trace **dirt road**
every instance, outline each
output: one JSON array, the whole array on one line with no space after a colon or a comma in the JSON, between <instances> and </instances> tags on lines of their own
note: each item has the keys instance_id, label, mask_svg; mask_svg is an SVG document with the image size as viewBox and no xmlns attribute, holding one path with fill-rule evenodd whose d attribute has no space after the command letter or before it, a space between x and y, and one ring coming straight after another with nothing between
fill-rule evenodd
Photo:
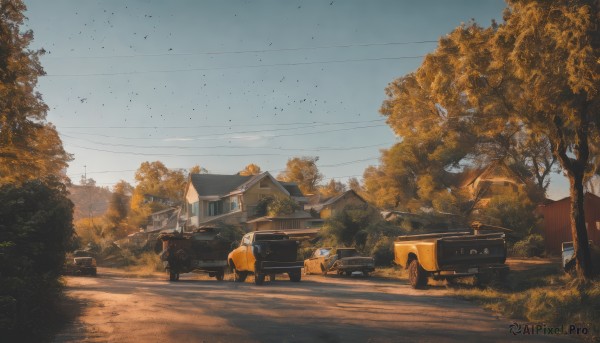
<instances>
[{"instance_id":1,"label":"dirt road","mask_svg":"<svg viewBox=\"0 0 600 343\"><path fill-rule=\"evenodd\" d=\"M143 279L125 278L106 269L99 269L99 278L67 277L69 295L82 305L81 314L55 338L55 342L339 342L434 342L509 341L544 342L553 341L556 337L540 336L513 336L509 331L510 320L496 317L473 304L447 296L444 288L433 288L423 291L412 290L405 282L395 280L316 276L307 276L299 283L290 283L285 275L258 287L249 281L242 284L226 281L221 282L192 274L182 275L180 282L169 282L159 278Z\"/></svg>"}]
</instances>

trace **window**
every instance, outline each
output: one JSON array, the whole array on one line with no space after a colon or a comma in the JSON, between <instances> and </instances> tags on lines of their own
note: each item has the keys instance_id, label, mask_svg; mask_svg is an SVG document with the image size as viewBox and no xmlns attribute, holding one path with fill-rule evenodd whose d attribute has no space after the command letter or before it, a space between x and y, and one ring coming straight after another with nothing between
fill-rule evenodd
<instances>
[{"instance_id":1,"label":"window","mask_svg":"<svg viewBox=\"0 0 600 343\"><path fill-rule=\"evenodd\" d=\"M262 179L259 184L259 188L269 188L269 183L267 179Z\"/></svg>"},{"instance_id":2,"label":"window","mask_svg":"<svg viewBox=\"0 0 600 343\"><path fill-rule=\"evenodd\" d=\"M223 213L223 203L220 199L219 201L213 201L208 203L208 216L215 216L219 215Z\"/></svg>"},{"instance_id":3,"label":"window","mask_svg":"<svg viewBox=\"0 0 600 343\"><path fill-rule=\"evenodd\" d=\"M190 211L192 216L198 216L199 214L199 202L195 202L190 205Z\"/></svg>"},{"instance_id":4,"label":"window","mask_svg":"<svg viewBox=\"0 0 600 343\"><path fill-rule=\"evenodd\" d=\"M239 196L234 196L230 198L230 211L234 211L239 209Z\"/></svg>"}]
</instances>

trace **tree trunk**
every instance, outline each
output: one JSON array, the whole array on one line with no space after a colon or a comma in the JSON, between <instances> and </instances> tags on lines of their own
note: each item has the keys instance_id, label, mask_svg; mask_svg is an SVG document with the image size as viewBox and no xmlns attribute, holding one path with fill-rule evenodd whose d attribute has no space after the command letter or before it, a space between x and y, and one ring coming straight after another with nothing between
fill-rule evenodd
<instances>
[{"instance_id":1,"label":"tree trunk","mask_svg":"<svg viewBox=\"0 0 600 343\"><path fill-rule=\"evenodd\" d=\"M569 174L571 202L571 228L576 262L577 274L579 278L588 279L592 277L592 264L590 251L589 247L587 230L585 221L584 204L583 170L576 170Z\"/></svg>"}]
</instances>

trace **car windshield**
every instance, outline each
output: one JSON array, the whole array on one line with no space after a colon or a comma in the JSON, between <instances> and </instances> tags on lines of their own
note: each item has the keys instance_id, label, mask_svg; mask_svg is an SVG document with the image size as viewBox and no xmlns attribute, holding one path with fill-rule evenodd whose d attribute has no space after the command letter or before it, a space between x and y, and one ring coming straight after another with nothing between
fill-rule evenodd
<instances>
[{"instance_id":1,"label":"car windshield","mask_svg":"<svg viewBox=\"0 0 600 343\"><path fill-rule=\"evenodd\" d=\"M325 248L320 248L322 249L318 249L315 255L318 256L324 256L326 257L330 255L331 251L331 249Z\"/></svg>"},{"instance_id":2,"label":"car windshield","mask_svg":"<svg viewBox=\"0 0 600 343\"><path fill-rule=\"evenodd\" d=\"M288 236L281 234L257 234L255 237L255 241L282 240L287 240L288 238Z\"/></svg>"}]
</instances>

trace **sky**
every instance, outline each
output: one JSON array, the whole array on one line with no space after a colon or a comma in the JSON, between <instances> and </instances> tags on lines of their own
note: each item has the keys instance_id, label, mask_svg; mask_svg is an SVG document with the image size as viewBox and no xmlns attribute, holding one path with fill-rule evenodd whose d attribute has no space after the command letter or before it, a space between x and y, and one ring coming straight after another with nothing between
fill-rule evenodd
<instances>
[{"instance_id":1,"label":"sky","mask_svg":"<svg viewBox=\"0 0 600 343\"><path fill-rule=\"evenodd\" d=\"M35 33L31 49L44 48L47 52L40 60L47 74L39 79L38 88L50 110L47 119L56 126L66 150L74 156L67 173L76 185L84 173L102 187L110 187L122 179L133 184L135 171L143 161L161 161L169 168L190 168L197 164L214 174L235 174L252 162L275 176L284 170L287 159L298 156L319 156L317 166L326 178L345 182L352 176L361 180L365 167L378 164L381 149L390 147L398 140L378 111L385 98L385 86L395 79L416 70L427 53L434 51L438 39L462 23L474 19L485 27L494 19L500 21L505 4L502 0L473 1L340 1L153 1L149 0L127 1L25 0L28 20L25 26ZM554 174L549 194L552 199L569 195L564 177Z\"/></svg>"}]
</instances>

